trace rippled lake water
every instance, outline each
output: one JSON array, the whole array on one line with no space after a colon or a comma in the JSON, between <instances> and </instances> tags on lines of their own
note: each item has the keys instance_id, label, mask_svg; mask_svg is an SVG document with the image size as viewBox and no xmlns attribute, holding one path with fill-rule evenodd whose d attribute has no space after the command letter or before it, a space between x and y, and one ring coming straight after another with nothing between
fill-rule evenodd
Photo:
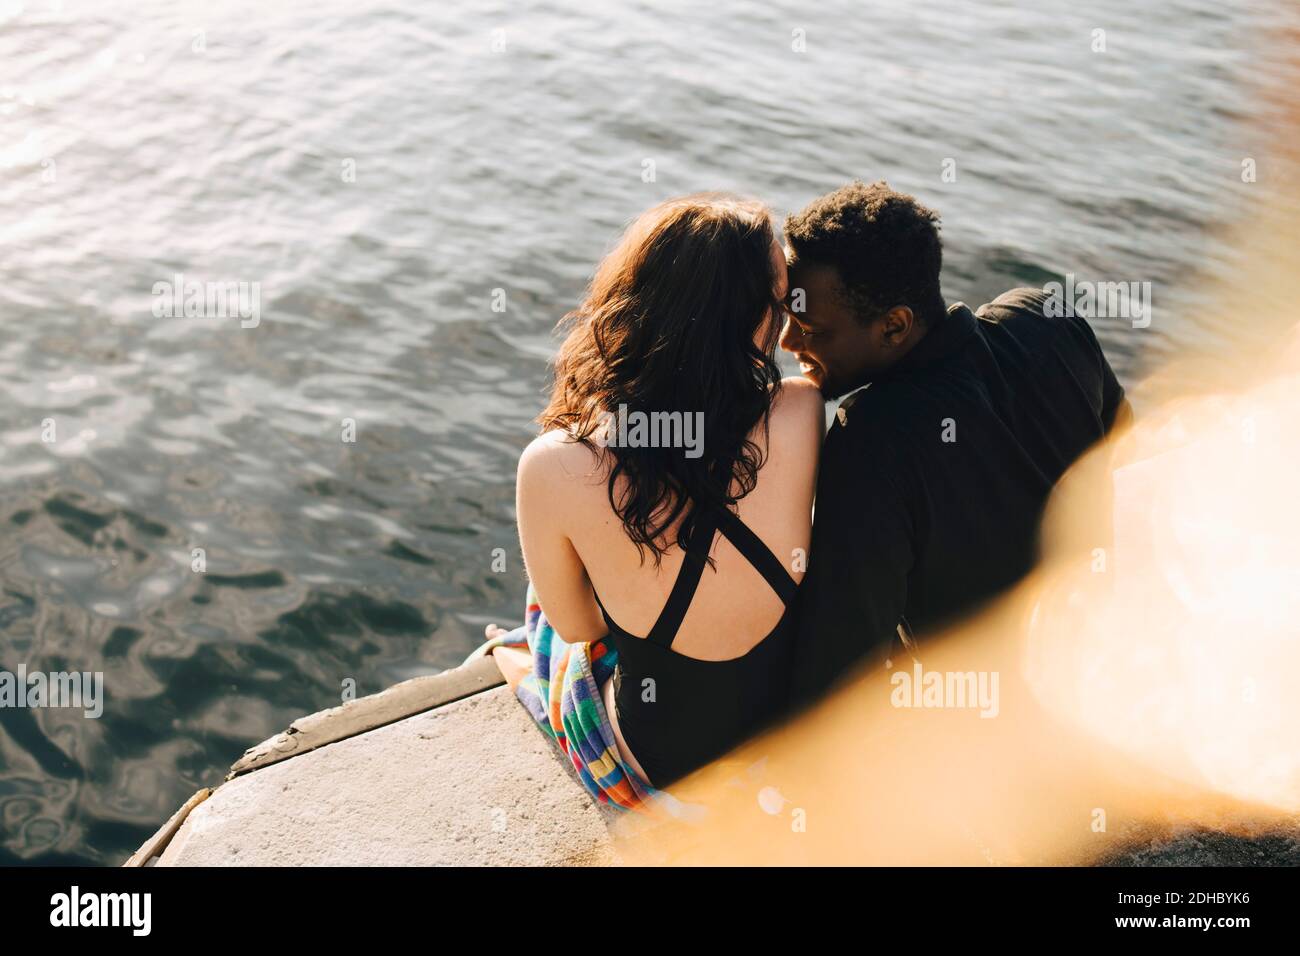
<instances>
[{"instance_id":1,"label":"rippled lake water","mask_svg":"<svg viewBox=\"0 0 1300 956\"><path fill-rule=\"evenodd\" d=\"M513 466L542 402L554 322L574 304L593 265L632 215L666 196L715 187L759 195L782 214L855 176L915 191L945 215L945 294L977 305L1014 284L1039 284L1062 273L1154 283L1153 327L1098 321L1099 334L1125 382L1174 350L1233 333L1228 319L1207 314L1192 278L1232 267L1223 231L1257 195L1241 178L1242 157L1263 156L1251 125L1277 105L1252 90L1281 65L1266 52L1277 14L1249 13L1241 3L1072 3L820 3L813 12L760 3L610 3L176 2L0 3L0 669L103 671L107 700L99 720L65 709L0 709L0 863L119 863L195 789L216 783L241 751L306 713L337 704L346 680L361 694L460 662L489 622L520 619L523 581L513 526ZM258 283L261 322L155 317L153 287L179 273L189 280ZM206 573L192 571L194 549L204 549Z\"/></svg>"}]
</instances>

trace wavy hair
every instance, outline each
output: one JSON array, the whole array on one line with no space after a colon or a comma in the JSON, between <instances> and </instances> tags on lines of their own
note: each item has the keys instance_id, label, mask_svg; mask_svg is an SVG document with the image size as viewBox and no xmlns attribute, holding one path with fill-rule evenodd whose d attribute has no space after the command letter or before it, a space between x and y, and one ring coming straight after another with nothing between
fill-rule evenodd
<instances>
[{"instance_id":1,"label":"wavy hair","mask_svg":"<svg viewBox=\"0 0 1300 956\"><path fill-rule=\"evenodd\" d=\"M771 253L775 237L770 211L761 203L725 194L705 193L669 200L640 215L598 267L580 306L560 321L567 333L555 362L555 379L549 403L537 420L544 430L561 429L599 453L612 455L608 481L608 501L644 558L648 549L658 567L677 521L676 545L686 548L701 508L728 507L754 489L765 455L750 435L761 422L766 443L769 413L782 376L774 358L783 306L774 294L776 277ZM601 430L623 406L630 412L702 414L703 438L699 457L688 457L681 448L630 447L602 440Z\"/></svg>"}]
</instances>

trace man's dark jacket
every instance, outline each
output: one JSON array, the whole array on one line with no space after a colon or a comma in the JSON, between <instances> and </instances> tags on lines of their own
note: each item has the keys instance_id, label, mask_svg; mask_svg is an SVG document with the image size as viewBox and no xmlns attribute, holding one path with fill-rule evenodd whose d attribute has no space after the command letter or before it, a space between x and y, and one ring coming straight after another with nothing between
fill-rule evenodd
<instances>
[{"instance_id":1,"label":"man's dark jacket","mask_svg":"<svg viewBox=\"0 0 1300 956\"><path fill-rule=\"evenodd\" d=\"M1036 558L1039 523L1051 489L1069 466L1112 427L1125 394L1084 318L1046 316L1047 292L1015 288L975 312L956 304L899 363L842 403L824 443L819 473L809 567L799 595L799 651L792 677L795 704L815 698L866 653L893 639L900 620L921 635L1010 587L1031 568Z\"/></svg>"}]
</instances>

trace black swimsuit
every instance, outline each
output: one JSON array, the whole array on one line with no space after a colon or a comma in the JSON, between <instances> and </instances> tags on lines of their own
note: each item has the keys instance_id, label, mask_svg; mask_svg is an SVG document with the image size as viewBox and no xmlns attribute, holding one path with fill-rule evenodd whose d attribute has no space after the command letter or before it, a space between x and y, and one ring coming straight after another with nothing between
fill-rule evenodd
<instances>
[{"instance_id":1,"label":"black swimsuit","mask_svg":"<svg viewBox=\"0 0 1300 956\"><path fill-rule=\"evenodd\" d=\"M619 659L613 681L618 724L628 746L654 786L663 787L729 751L773 717L785 703L794 630L791 606L797 587L784 565L751 529L729 510L719 509L701 515L669 598L648 636L640 639L617 626L596 595ZM773 630L744 656L724 661L707 661L684 656L670 649L698 586L715 533L719 530L779 595L787 608Z\"/></svg>"}]
</instances>

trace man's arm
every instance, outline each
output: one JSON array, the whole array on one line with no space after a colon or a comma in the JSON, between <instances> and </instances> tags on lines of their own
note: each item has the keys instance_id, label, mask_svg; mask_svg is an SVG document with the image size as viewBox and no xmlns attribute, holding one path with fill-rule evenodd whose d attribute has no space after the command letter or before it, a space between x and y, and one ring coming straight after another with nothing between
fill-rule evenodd
<instances>
[{"instance_id":1,"label":"man's arm","mask_svg":"<svg viewBox=\"0 0 1300 956\"><path fill-rule=\"evenodd\" d=\"M845 423L833 424L824 446L817 490L809 567L799 592L798 636L793 678L793 703L799 707L820 697L864 656L893 638L907 601L907 577L913 563L914 543L913 516L904 495L899 450L888 432L875 427L861 408L856 421L851 410Z\"/></svg>"}]
</instances>

